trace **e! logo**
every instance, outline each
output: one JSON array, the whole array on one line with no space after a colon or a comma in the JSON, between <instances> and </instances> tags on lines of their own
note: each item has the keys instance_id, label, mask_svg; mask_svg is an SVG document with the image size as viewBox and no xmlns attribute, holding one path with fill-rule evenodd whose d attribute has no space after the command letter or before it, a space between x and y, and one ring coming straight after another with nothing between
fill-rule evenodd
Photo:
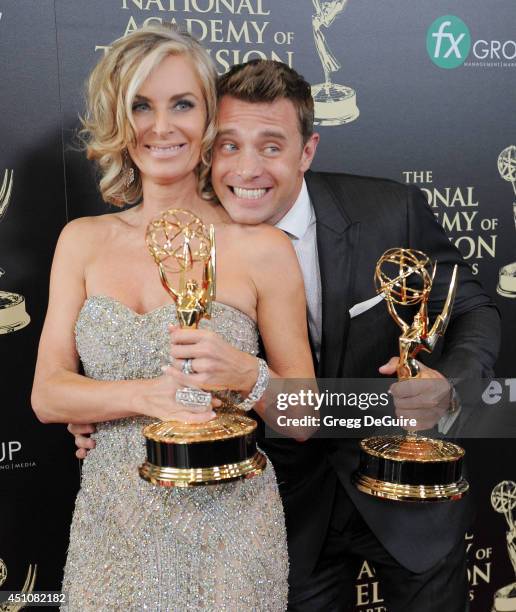
<instances>
[{"instance_id":1,"label":"e! logo","mask_svg":"<svg viewBox=\"0 0 516 612\"><path fill-rule=\"evenodd\" d=\"M490 405L497 404L502 398L504 394L504 390L501 383L497 380L492 380L482 394L482 399L485 404ZM505 379L505 385L509 390L509 395L508 402L516 402L516 379Z\"/></svg>"}]
</instances>

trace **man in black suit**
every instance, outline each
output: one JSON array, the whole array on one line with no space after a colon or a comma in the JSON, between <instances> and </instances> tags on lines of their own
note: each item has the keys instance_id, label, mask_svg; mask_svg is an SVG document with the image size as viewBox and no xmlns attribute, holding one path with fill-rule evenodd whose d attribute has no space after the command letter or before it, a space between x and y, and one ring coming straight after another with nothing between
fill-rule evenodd
<instances>
[{"instance_id":1,"label":"man in black suit","mask_svg":"<svg viewBox=\"0 0 516 612\"><path fill-rule=\"evenodd\" d=\"M346 175L308 172L320 138L313 131L313 102L308 83L284 64L260 60L237 66L219 80L219 133L215 144L212 177L214 189L233 219L239 223L272 223L291 236L305 280L308 322L317 375L322 378L370 378L395 374L399 333L384 305L373 299L372 277L378 257L388 248L403 247L420 249L439 262L428 309L432 318L442 309L454 263L459 266L459 285L451 322L437 363L432 368L422 365L423 384L410 394L402 381L391 388L399 411L408 416L416 415L426 429L447 417L453 390L447 378L488 377L496 357L499 340L499 319L496 309L435 220L420 191L391 181ZM380 500L356 491L349 478L358 465L357 440L312 440L302 443L264 438L260 443L275 465L286 514L291 569L289 610L346 610L352 603L359 562L364 558L372 561L382 582L382 595L390 612L464 612L468 604L464 535L471 518L469 499L426 506ZM244 354L237 356L232 367L249 371ZM91 447L92 443L77 435L77 446Z\"/></svg>"}]
</instances>

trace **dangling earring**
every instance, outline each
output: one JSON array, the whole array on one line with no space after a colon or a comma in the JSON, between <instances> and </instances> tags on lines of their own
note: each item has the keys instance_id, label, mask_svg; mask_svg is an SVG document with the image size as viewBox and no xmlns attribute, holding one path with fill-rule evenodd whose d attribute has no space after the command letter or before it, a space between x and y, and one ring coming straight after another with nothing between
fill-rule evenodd
<instances>
[{"instance_id":1,"label":"dangling earring","mask_svg":"<svg viewBox=\"0 0 516 612\"><path fill-rule=\"evenodd\" d=\"M135 172L126 149L123 154L124 160L124 164L125 185L128 189L135 180Z\"/></svg>"},{"instance_id":2,"label":"dangling earring","mask_svg":"<svg viewBox=\"0 0 516 612\"><path fill-rule=\"evenodd\" d=\"M125 183L126 187L130 187L132 183L133 183L135 179L135 175L134 168L131 166L130 168L126 170L126 176Z\"/></svg>"}]
</instances>

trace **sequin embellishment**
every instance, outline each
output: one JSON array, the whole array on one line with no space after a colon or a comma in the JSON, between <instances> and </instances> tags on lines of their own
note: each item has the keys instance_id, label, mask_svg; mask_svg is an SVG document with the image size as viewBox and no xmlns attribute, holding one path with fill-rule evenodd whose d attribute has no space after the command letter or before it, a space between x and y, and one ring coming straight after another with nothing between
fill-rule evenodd
<instances>
[{"instance_id":1,"label":"sequin embellishment","mask_svg":"<svg viewBox=\"0 0 516 612\"><path fill-rule=\"evenodd\" d=\"M130 610L173 611L250 611L279 612L286 609L288 564L284 516L273 469L270 462L261 477L214 486L197 487L192 489L164 489L150 485L139 478L136 467L144 461L145 447L141 427L152 420L142 417L98 423L96 436L97 448L84 460L81 489L78 495L72 524L63 588L69 595L68 611ZM95 379L114 380L157 377L161 374L160 366L168 362L168 325L177 322L173 303L140 316L113 298L94 295L86 300L76 324L76 342L86 375ZM255 354L259 351L255 323L235 308L215 302L212 319L201 324L216 331L237 348Z\"/></svg>"}]
</instances>

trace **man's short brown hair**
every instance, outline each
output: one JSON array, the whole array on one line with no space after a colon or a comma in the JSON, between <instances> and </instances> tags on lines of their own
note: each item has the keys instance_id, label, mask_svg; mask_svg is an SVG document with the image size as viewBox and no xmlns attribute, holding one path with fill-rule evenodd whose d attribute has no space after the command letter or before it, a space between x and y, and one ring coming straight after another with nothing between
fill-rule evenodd
<instances>
[{"instance_id":1,"label":"man's short brown hair","mask_svg":"<svg viewBox=\"0 0 516 612\"><path fill-rule=\"evenodd\" d=\"M219 100L224 96L230 96L242 101L253 103L270 103L285 98L292 102L298 115L300 130L304 144L313 133L314 111L314 104L309 83L299 74L287 65L281 62L271 60L255 59L243 64L234 65L227 73L219 78L217 87Z\"/></svg>"}]
</instances>

